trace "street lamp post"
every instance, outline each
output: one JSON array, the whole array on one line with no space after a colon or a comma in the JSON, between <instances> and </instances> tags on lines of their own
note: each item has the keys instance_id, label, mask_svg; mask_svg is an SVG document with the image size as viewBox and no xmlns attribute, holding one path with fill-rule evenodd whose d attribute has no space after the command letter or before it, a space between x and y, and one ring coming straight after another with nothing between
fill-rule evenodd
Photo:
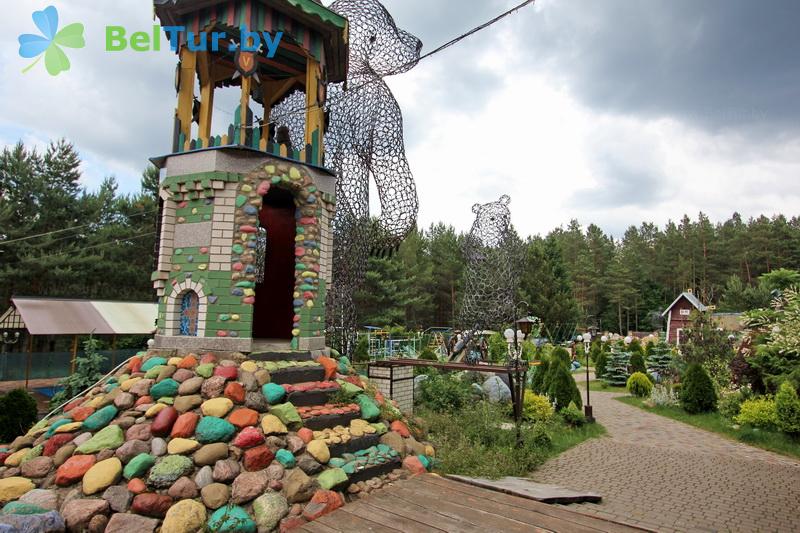
<instances>
[{"instance_id":1,"label":"street lamp post","mask_svg":"<svg viewBox=\"0 0 800 533\"><path fill-rule=\"evenodd\" d=\"M2 334L2 349L0 352L3 356L2 365L3 375L5 375L7 364L7 356L4 354L9 350L6 348L15 344L19 341L20 337L20 331L16 331L10 336L8 331L4 331ZM26 377L26 391L28 387L27 376Z\"/></svg>"},{"instance_id":2,"label":"street lamp post","mask_svg":"<svg viewBox=\"0 0 800 533\"><path fill-rule=\"evenodd\" d=\"M521 425L523 401L529 363L522 358L522 342L530 332L534 321L527 317L517 321L517 307L515 307L513 326L520 328L515 331L509 328L504 331L504 336L508 345L508 355L507 368L512 396L513 411L515 422L517 444L522 445ZM521 302L527 308L527 303Z\"/></svg>"}]
</instances>

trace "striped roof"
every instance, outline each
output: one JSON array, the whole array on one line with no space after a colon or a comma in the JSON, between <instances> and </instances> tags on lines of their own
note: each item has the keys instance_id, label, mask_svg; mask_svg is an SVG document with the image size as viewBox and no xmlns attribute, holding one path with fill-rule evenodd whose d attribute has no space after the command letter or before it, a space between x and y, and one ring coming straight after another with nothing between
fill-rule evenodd
<instances>
[{"instance_id":1,"label":"striped roof","mask_svg":"<svg viewBox=\"0 0 800 533\"><path fill-rule=\"evenodd\" d=\"M144 302L123 302L70 299L13 297L12 308L3 314L2 319L14 320L32 335L73 335L90 334L105 335L150 334L155 330L155 321L157 317L157 304Z\"/></svg>"}]
</instances>

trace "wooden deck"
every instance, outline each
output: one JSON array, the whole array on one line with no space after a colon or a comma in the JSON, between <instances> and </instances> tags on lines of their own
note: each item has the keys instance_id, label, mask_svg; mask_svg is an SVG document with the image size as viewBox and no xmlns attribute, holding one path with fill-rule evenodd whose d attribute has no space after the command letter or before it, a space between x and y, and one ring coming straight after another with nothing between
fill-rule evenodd
<instances>
[{"instance_id":1,"label":"wooden deck","mask_svg":"<svg viewBox=\"0 0 800 533\"><path fill-rule=\"evenodd\" d=\"M393 486L383 489L304 526L301 531L317 533L356 532L394 533L463 532L473 533L510 532L526 533L535 532L640 532L645 530L592 517L562 508L477 487L431 474L426 474L397 482Z\"/></svg>"}]
</instances>

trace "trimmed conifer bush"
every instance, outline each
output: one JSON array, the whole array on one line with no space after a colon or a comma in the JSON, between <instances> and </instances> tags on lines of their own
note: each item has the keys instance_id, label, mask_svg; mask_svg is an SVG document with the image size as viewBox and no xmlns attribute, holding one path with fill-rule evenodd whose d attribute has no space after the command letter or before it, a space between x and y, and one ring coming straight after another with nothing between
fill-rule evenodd
<instances>
[{"instance_id":1,"label":"trimmed conifer bush","mask_svg":"<svg viewBox=\"0 0 800 533\"><path fill-rule=\"evenodd\" d=\"M649 353L646 363L648 373L657 375L659 381L670 374L673 356L671 348L665 342L658 342L660 343L648 345Z\"/></svg>"},{"instance_id":2,"label":"trimmed conifer bush","mask_svg":"<svg viewBox=\"0 0 800 533\"><path fill-rule=\"evenodd\" d=\"M635 372L628 378L626 386L628 392L637 397L649 397L654 385L643 372Z\"/></svg>"},{"instance_id":3,"label":"trimmed conifer bush","mask_svg":"<svg viewBox=\"0 0 800 533\"><path fill-rule=\"evenodd\" d=\"M631 373L640 373L645 374L646 370L644 358L640 352L636 351L632 353L629 362L629 369Z\"/></svg>"},{"instance_id":4,"label":"trimmed conifer bush","mask_svg":"<svg viewBox=\"0 0 800 533\"><path fill-rule=\"evenodd\" d=\"M595 360L595 375L596 379L603 379L606 369L607 361L608 356L606 350L601 350L598 354Z\"/></svg>"},{"instance_id":5,"label":"trimmed conifer bush","mask_svg":"<svg viewBox=\"0 0 800 533\"><path fill-rule=\"evenodd\" d=\"M789 381L785 381L781 385L775 398L777 417L777 425L780 430L786 433L793 434L800 434L800 400L794 388Z\"/></svg>"},{"instance_id":6,"label":"trimmed conifer bush","mask_svg":"<svg viewBox=\"0 0 800 533\"><path fill-rule=\"evenodd\" d=\"M689 413L699 413L712 411L716 409L717 402L718 398L712 381L708 373L700 364L694 363L688 367L683 377L680 392L680 398L682 407Z\"/></svg>"},{"instance_id":7,"label":"trimmed conifer bush","mask_svg":"<svg viewBox=\"0 0 800 533\"><path fill-rule=\"evenodd\" d=\"M622 387L626 386L628 377L628 367L631 353L627 352L622 352L617 347L613 348L605 368L604 379L608 385Z\"/></svg>"},{"instance_id":8,"label":"trimmed conifer bush","mask_svg":"<svg viewBox=\"0 0 800 533\"><path fill-rule=\"evenodd\" d=\"M546 356L543 356L540 365L534 367L532 380L531 383L531 389L536 393L542 395L546 395L548 390L546 379L549 370L550 362L550 358Z\"/></svg>"},{"instance_id":9,"label":"trimmed conifer bush","mask_svg":"<svg viewBox=\"0 0 800 533\"><path fill-rule=\"evenodd\" d=\"M38 413L36 400L25 389L15 389L0 397L0 441L5 442L11 442L18 436L26 433L31 426L36 422Z\"/></svg>"},{"instance_id":10,"label":"trimmed conifer bush","mask_svg":"<svg viewBox=\"0 0 800 533\"><path fill-rule=\"evenodd\" d=\"M548 395L551 401L555 402L557 410L561 410L568 406L570 402L575 402L579 409L582 405L581 396L567 364L562 363L558 361L552 361L550 370Z\"/></svg>"}]
</instances>

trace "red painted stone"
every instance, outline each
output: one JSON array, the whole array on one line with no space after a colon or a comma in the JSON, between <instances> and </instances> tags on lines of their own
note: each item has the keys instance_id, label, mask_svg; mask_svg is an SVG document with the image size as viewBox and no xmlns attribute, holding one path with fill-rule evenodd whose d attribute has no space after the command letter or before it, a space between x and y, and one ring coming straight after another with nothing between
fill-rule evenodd
<instances>
[{"instance_id":1,"label":"red painted stone","mask_svg":"<svg viewBox=\"0 0 800 533\"><path fill-rule=\"evenodd\" d=\"M237 367L233 366L227 366L225 367L221 366L217 366L214 370L214 375L223 377L227 380L235 380L238 376L238 371Z\"/></svg>"},{"instance_id":2,"label":"red painted stone","mask_svg":"<svg viewBox=\"0 0 800 533\"><path fill-rule=\"evenodd\" d=\"M304 217L299 220L301 225L313 225L317 224L317 219L314 217Z\"/></svg>"},{"instance_id":3,"label":"red painted stone","mask_svg":"<svg viewBox=\"0 0 800 533\"><path fill-rule=\"evenodd\" d=\"M209 248L205 247L201 247L199 250L200 254L204 254L202 255L208 254L209 250Z\"/></svg>"},{"instance_id":4,"label":"red painted stone","mask_svg":"<svg viewBox=\"0 0 800 533\"><path fill-rule=\"evenodd\" d=\"M255 227L250 225L241 225L239 229L240 232L250 234L255 233L259 230Z\"/></svg>"},{"instance_id":5,"label":"red painted stone","mask_svg":"<svg viewBox=\"0 0 800 533\"><path fill-rule=\"evenodd\" d=\"M95 464L96 460L94 455L76 455L69 458L57 470L55 478L55 483L60 486L68 486L81 480L86 472Z\"/></svg>"},{"instance_id":6,"label":"red painted stone","mask_svg":"<svg viewBox=\"0 0 800 533\"><path fill-rule=\"evenodd\" d=\"M55 434L47 440L43 449L42 455L47 456L53 456L59 448L71 441L76 435L72 433L61 433L59 434ZM1 460L0 464L2 464Z\"/></svg>"},{"instance_id":7,"label":"red painted stone","mask_svg":"<svg viewBox=\"0 0 800 533\"><path fill-rule=\"evenodd\" d=\"M171 438L189 438L193 436L200 417L197 413L191 412L186 412L188 413L181 414L175 421L170 434Z\"/></svg>"},{"instance_id":8,"label":"red painted stone","mask_svg":"<svg viewBox=\"0 0 800 533\"><path fill-rule=\"evenodd\" d=\"M304 427L297 431L297 435L307 444L313 440L314 436L313 431L309 429Z\"/></svg>"},{"instance_id":9,"label":"red painted stone","mask_svg":"<svg viewBox=\"0 0 800 533\"><path fill-rule=\"evenodd\" d=\"M242 263L238 262L234 263L233 262L232 269L233 270L237 272L241 272L244 268L244 266Z\"/></svg>"},{"instance_id":10,"label":"red painted stone","mask_svg":"<svg viewBox=\"0 0 800 533\"><path fill-rule=\"evenodd\" d=\"M228 333L229 332L220 330L216 332L217 337L227 337L228 335Z\"/></svg>"},{"instance_id":11,"label":"red painted stone","mask_svg":"<svg viewBox=\"0 0 800 533\"><path fill-rule=\"evenodd\" d=\"M0 464L3 464L7 457L8 457L13 454L11 453L13 452L3 452L1 453L0 454Z\"/></svg>"},{"instance_id":12,"label":"red painted stone","mask_svg":"<svg viewBox=\"0 0 800 533\"><path fill-rule=\"evenodd\" d=\"M244 388L240 383L236 382L229 382L226 386L224 392L224 396L232 401L237 404L244 404L246 392Z\"/></svg>"},{"instance_id":13,"label":"red painted stone","mask_svg":"<svg viewBox=\"0 0 800 533\"><path fill-rule=\"evenodd\" d=\"M251 448L263 444L265 440L264 437L259 429L251 426L252 427L245 427L235 438L232 443L235 446L244 449Z\"/></svg>"},{"instance_id":14,"label":"red painted stone","mask_svg":"<svg viewBox=\"0 0 800 533\"><path fill-rule=\"evenodd\" d=\"M129 362L128 366L131 373L139 372L143 363L142 358L138 356L134 356Z\"/></svg>"},{"instance_id":15,"label":"red painted stone","mask_svg":"<svg viewBox=\"0 0 800 533\"><path fill-rule=\"evenodd\" d=\"M163 518L173 502L172 498L167 495L163 495L152 493L143 493L134 497L131 507L131 511L135 513L156 518Z\"/></svg>"},{"instance_id":16,"label":"red painted stone","mask_svg":"<svg viewBox=\"0 0 800 533\"><path fill-rule=\"evenodd\" d=\"M243 298L242 303L246 304L251 305L255 303L255 297L250 296L252 297L247 297Z\"/></svg>"},{"instance_id":17,"label":"red painted stone","mask_svg":"<svg viewBox=\"0 0 800 533\"><path fill-rule=\"evenodd\" d=\"M293 316L293 322L300 322L301 318L299 314L298 316L297 314Z\"/></svg>"},{"instance_id":18,"label":"red painted stone","mask_svg":"<svg viewBox=\"0 0 800 533\"><path fill-rule=\"evenodd\" d=\"M315 294L309 291L305 291L303 294L304 299L309 300L310 300L315 298Z\"/></svg>"},{"instance_id":19,"label":"red painted stone","mask_svg":"<svg viewBox=\"0 0 800 533\"><path fill-rule=\"evenodd\" d=\"M137 478L133 478L127 483L127 488L131 493L136 494L140 494L146 490L146 486L142 479Z\"/></svg>"},{"instance_id":20,"label":"red painted stone","mask_svg":"<svg viewBox=\"0 0 800 533\"><path fill-rule=\"evenodd\" d=\"M160 411L156 416L150 428L153 436L161 437L165 437L169 435L179 415L178 411L173 406L168 406Z\"/></svg>"},{"instance_id":21,"label":"red painted stone","mask_svg":"<svg viewBox=\"0 0 800 533\"><path fill-rule=\"evenodd\" d=\"M178 202L177 207L181 209L186 208L188 204L187 203L186 201L183 201L179 203Z\"/></svg>"},{"instance_id":22,"label":"red painted stone","mask_svg":"<svg viewBox=\"0 0 800 533\"><path fill-rule=\"evenodd\" d=\"M303 517L310 521L315 520L343 506L344 502L339 493L328 490L317 490L314 494L311 500L305 507L303 511Z\"/></svg>"},{"instance_id":23,"label":"red painted stone","mask_svg":"<svg viewBox=\"0 0 800 533\"><path fill-rule=\"evenodd\" d=\"M274 460L274 454L267 446L263 445L247 450L244 454L244 466L246 471L255 471L264 469Z\"/></svg>"},{"instance_id":24,"label":"red painted stone","mask_svg":"<svg viewBox=\"0 0 800 533\"><path fill-rule=\"evenodd\" d=\"M261 196L263 196L267 194L271 187L271 183L267 181L262 181L259 185L257 189L257 194Z\"/></svg>"},{"instance_id":25,"label":"red painted stone","mask_svg":"<svg viewBox=\"0 0 800 533\"><path fill-rule=\"evenodd\" d=\"M295 530L305 525L308 522L301 516L295 516L282 519L279 525L279 533L285 533Z\"/></svg>"},{"instance_id":26,"label":"red painted stone","mask_svg":"<svg viewBox=\"0 0 800 533\"><path fill-rule=\"evenodd\" d=\"M234 411L228 416L228 421L235 426L240 429L250 426L254 426L258 423L259 413L254 410L246 408L241 408Z\"/></svg>"},{"instance_id":27,"label":"red painted stone","mask_svg":"<svg viewBox=\"0 0 800 533\"><path fill-rule=\"evenodd\" d=\"M77 407L70 412L72 417L73 421L83 421L96 411L94 408L87 406L83 407Z\"/></svg>"},{"instance_id":28,"label":"red painted stone","mask_svg":"<svg viewBox=\"0 0 800 533\"><path fill-rule=\"evenodd\" d=\"M305 249L301 247L297 247L295 250L295 256L298 257L302 257L304 254L305 256Z\"/></svg>"},{"instance_id":29,"label":"red painted stone","mask_svg":"<svg viewBox=\"0 0 800 533\"><path fill-rule=\"evenodd\" d=\"M177 366L184 369L191 369L195 367L198 363L197 358L193 354L189 354L183 358Z\"/></svg>"},{"instance_id":30,"label":"red painted stone","mask_svg":"<svg viewBox=\"0 0 800 533\"><path fill-rule=\"evenodd\" d=\"M216 363L217 360L213 353L206 353L202 355L200 362L201 364Z\"/></svg>"},{"instance_id":31,"label":"red painted stone","mask_svg":"<svg viewBox=\"0 0 800 533\"><path fill-rule=\"evenodd\" d=\"M419 474L423 474L427 472L425 468L422 464L418 457L410 455L404 459L402 463L403 467L415 475Z\"/></svg>"},{"instance_id":32,"label":"red painted stone","mask_svg":"<svg viewBox=\"0 0 800 533\"><path fill-rule=\"evenodd\" d=\"M84 400L84 398L80 398L69 403L63 410L64 413L68 412L78 407Z\"/></svg>"},{"instance_id":33,"label":"red painted stone","mask_svg":"<svg viewBox=\"0 0 800 533\"><path fill-rule=\"evenodd\" d=\"M402 437L407 438L411 436L410 432L407 426L402 421L396 420L398 421L393 421L390 425L390 429L400 434Z\"/></svg>"},{"instance_id":34,"label":"red painted stone","mask_svg":"<svg viewBox=\"0 0 800 533\"><path fill-rule=\"evenodd\" d=\"M135 405L136 406L155 403L152 397L148 395L140 397L136 402Z\"/></svg>"}]
</instances>

